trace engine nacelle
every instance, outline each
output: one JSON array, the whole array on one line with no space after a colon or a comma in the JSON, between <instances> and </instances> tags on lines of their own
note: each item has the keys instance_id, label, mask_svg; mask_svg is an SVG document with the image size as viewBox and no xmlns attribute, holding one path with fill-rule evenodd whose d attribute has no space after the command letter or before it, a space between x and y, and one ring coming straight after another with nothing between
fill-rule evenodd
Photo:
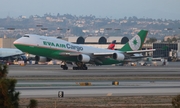
<instances>
[{"instance_id":1,"label":"engine nacelle","mask_svg":"<svg viewBox=\"0 0 180 108\"><path fill-rule=\"evenodd\" d=\"M48 62L52 60L52 59L45 57L41 56L37 56L36 54L35 59L35 61L38 62Z\"/></svg>"},{"instance_id":2,"label":"engine nacelle","mask_svg":"<svg viewBox=\"0 0 180 108\"><path fill-rule=\"evenodd\" d=\"M78 61L85 62L89 62L90 60L90 56L83 54L81 54L77 57Z\"/></svg>"},{"instance_id":3,"label":"engine nacelle","mask_svg":"<svg viewBox=\"0 0 180 108\"><path fill-rule=\"evenodd\" d=\"M124 54L120 53L114 53L113 55L113 59L121 61L124 60L125 57Z\"/></svg>"}]
</instances>

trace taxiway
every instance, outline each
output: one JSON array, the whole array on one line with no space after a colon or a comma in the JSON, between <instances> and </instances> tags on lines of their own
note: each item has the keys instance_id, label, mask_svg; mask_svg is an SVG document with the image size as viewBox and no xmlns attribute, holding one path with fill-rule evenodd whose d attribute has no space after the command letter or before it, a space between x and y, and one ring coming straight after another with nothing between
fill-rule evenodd
<instances>
[{"instance_id":1,"label":"taxiway","mask_svg":"<svg viewBox=\"0 0 180 108\"><path fill-rule=\"evenodd\" d=\"M84 97L91 96L119 96L142 95L175 95L180 93L180 72L180 68L177 64L173 64L173 63L167 66L156 66L158 67L152 66L90 66L88 70L73 70L71 69L67 70L63 70L57 65L35 65L19 66L15 65L9 66L9 72L8 77L16 78L18 81L16 88L17 91L20 91L21 95L19 96L23 97L57 97L59 91L64 91L64 97L81 97L86 96ZM92 84L89 86L81 86L77 84L80 82L89 82ZM119 85L112 85L113 80L119 81ZM157 79L150 80L147 78L155 78ZM133 78L137 78L136 80Z\"/></svg>"}]
</instances>

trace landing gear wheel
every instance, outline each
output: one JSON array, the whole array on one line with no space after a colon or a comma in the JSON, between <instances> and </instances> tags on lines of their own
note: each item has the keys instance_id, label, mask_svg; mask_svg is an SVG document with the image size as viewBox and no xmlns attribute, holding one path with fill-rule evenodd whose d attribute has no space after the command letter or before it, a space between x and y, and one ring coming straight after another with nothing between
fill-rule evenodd
<instances>
[{"instance_id":1,"label":"landing gear wheel","mask_svg":"<svg viewBox=\"0 0 180 108\"><path fill-rule=\"evenodd\" d=\"M63 70L68 70L68 67L64 67Z\"/></svg>"},{"instance_id":2,"label":"landing gear wheel","mask_svg":"<svg viewBox=\"0 0 180 108\"><path fill-rule=\"evenodd\" d=\"M73 67L73 70L78 70L78 67Z\"/></svg>"},{"instance_id":3,"label":"landing gear wheel","mask_svg":"<svg viewBox=\"0 0 180 108\"><path fill-rule=\"evenodd\" d=\"M77 67L73 67L73 70L87 70L88 69L85 63L81 62L76 62Z\"/></svg>"},{"instance_id":4,"label":"landing gear wheel","mask_svg":"<svg viewBox=\"0 0 180 108\"><path fill-rule=\"evenodd\" d=\"M83 70L87 70L88 68L87 67L83 67Z\"/></svg>"},{"instance_id":5,"label":"landing gear wheel","mask_svg":"<svg viewBox=\"0 0 180 108\"><path fill-rule=\"evenodd\" d=\"M89 68L85 67L73 67L73 70L87 70Z\"/></svg>"},{"instance_id":6,"label":"landing gear wheel","mask_svg":"<svg viewBox=\"0 0 180 108\"><path fill-rule=\"evenodd\" d=\"M63 68L63 70L68 70L68 67L65 65L61 65L61 68Z\"/></svg>"}]
</instances>

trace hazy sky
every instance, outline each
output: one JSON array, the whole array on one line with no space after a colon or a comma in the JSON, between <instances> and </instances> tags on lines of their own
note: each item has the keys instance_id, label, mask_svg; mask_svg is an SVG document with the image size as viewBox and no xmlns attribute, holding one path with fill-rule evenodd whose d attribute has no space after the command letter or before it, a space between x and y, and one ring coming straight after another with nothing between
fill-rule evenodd
<instances>
[{"instance_id":1,"label":"hazy sky","mask_svg":"<svg viewBox=\"0 0 180 108\"><path fill-rule=\"evenodd\" d=\"M156 19L158 18L167 19L171 19L176 20L174 19L180 20L180 0L0 0L0 18L5 18L8 16L16 18L17 17L21 15L29 17L31 15L38 15L42 16L46 13L50 13L53 15L57 15L57 13L64 14L70 14L79 16L81 15L85 16L86 15L91 15L91 14L101 18L107 17L116 19L132 16L136 16L139 18L152 18Z\"/></svg>"}]
</instances>

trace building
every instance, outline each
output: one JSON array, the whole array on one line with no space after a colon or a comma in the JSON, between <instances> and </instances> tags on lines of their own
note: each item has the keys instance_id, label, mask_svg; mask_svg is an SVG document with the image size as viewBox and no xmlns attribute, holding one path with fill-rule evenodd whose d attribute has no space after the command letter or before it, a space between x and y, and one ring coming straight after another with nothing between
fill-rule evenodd
<instances>
[{"instance_id":1,"label":"building","mask_svg":"<svg viewBox=\"0 0 180 108\"><path fill-rule=\"evenodd\" d=\"M0 38L0 48L15 48L15 45L14 47L13 42L17 39L13 38Z\"/></svg>"},{"instance_id":2,"label":"building","mask_svg":"<svg viewBox=\"0 0 180 108\"><path fill-rule=\"evenodd\" d=\"M174 56L173 52L177 52L175 53L180 52L180 43L153 43L153 49L155 49L157 50L153 52L153 57L161 57L169 59L167 60L170 61L172 60Z\"/></svg>"},{"instance_id":3,"label":"building","mask_svg":"<svg viewBox=\"0 0 180 108\"><path fill-rule=\"evenodd\" d=\"M85 37L79 36L81 37L68 37L64 39L66 40L73 43L80 44L108 44L112 42L114 40L116 40L116 43L119 44L124 44L128 42L130 40L126 37L119 37L115 36L117 37L113 36L109 37L99 36L93 36Z\"/></svg>"}]
</instances>

